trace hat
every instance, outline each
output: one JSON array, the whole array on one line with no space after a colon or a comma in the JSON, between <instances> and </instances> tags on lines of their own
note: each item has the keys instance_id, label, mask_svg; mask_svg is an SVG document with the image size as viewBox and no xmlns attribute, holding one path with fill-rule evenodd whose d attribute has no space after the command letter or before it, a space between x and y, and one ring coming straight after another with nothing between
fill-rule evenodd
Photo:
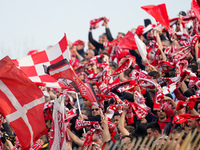
<instances>
[{"instance_id":1,"label":"hat","mask_svg":"<svg viewBox=\"0 0 200 150\"><path fill-rule=\"evenodd\" d=\"M139 25L136 30L136 34L140 37L142 34L143 36L143 31L144 27L145 26Z\"/></svg>"},{"instance_id":2,"label":"hat","mask_svg":"<svg viewBox=\"0 0 200 150\"><path fill-rule=\"evenodd\" d=\"M144 19L144 26L147 27L150 23L151 25L151 20L149 19Z\"/></svg>"},{"instance_id":3,"label":"hat","mask_svg":"<svg viewBox=\"0 0 200 150\"><path fill-rule=\"evenodd\" d=\"M156 25L154 24L148 24L150 25L146 26L145 27L143 30L143 34L147 33L148 32L152 29L156 27Z\"/></svg>"},{"instance_id":4,"label":"hat","mask_svg":"<svg viewBox=\"0 0 200 150\"><path fill-rule=\"evenodd\" d=\"M179 15L186 16L186 12L185 11L181 11L180 10Z\"/></svg>"},{"instance_id":5,"label":"hat","mask_svg":"<svg viewBox=\"0 0 200 150\"><path fill-rule=\"evenodd\" d=\"M81 40L78 40L74 42L73 45L74 46L80 45L84 45L85 43L85 42Z\"/></svg>"}]
</instances>

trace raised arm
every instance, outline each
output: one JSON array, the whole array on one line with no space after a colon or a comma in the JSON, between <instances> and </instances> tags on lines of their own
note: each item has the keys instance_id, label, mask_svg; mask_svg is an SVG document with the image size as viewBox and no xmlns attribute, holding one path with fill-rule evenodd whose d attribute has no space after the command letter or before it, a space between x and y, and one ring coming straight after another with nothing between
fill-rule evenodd
<instances>
[{"instance_id":1,"label":"raised arm","mask_svg":"<svg viewBox=\"0 0 200 150\"><path fill-rule=\"evenodd\" d=\"M112 36L112 35L109 28L108 23L106 20L107 19L103 19L105 20L106 34L109 41L113 41L114 39Z\"/></svg>"},{"instance_id":2,"label":"raised arm","mask_svg":"<svg viewBox=\"0 0 200 150\"><path fill-rule=\"evenodd\" d=\"M73 142L82 147L82 146L84 142L84 141L80 139L73 133L67 128L67 131L70 137L73 141Z\"/></svg>"},{"instance_id":3,"label":"raised arm","mask_svg":"<svg viewBox=\"0 0 200 150\"><path fill-rule=\"evenodd\" d=\"M129 108L128 104L125 104L123 107L123 111L121 115L118 127L123 136L125 135L129 135L130 134L125 128L125 117Z\"/></svg>"},{"instance_id":4,"label":"raised arm","mask_svg":"<svg viewBox=\"0 0 200 150\"><path fill-rule=\"evenodd\" d=\"M103 142L107 142L111 140L111 137L108 126L108 120L106 114L105 117L102 113L101 117L101 121L103 129L102 132L102 136Z\"/></svg>"}]
</instances>

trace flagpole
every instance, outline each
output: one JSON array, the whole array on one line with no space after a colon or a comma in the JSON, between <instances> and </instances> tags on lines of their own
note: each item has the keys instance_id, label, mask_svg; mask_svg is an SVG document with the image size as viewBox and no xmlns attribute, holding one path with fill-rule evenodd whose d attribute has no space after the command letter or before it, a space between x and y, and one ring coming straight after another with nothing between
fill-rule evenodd
<instances>
[{"instance_id":1,"label":"flagpole","mask_svg":"<svg viewBox=\"0 0 200 150\"><path fill-rule=\"evenodd\" d=\"M82 115L81 110L79 101L78 94L78 93L76 93L77 102L80 115L81 113ZM83 132L86 133L85 127L84 129L83 127Z\"/></svg>"}]
</instances>

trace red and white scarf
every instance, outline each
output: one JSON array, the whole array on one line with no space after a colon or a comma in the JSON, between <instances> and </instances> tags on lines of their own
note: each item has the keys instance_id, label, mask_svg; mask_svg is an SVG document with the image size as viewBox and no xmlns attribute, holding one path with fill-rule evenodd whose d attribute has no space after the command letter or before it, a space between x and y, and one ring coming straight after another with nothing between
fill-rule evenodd
<instances>
[{"instance_id":1,"label":"red and white scarf","mask_svg":"<svg viewBox=\"0 0 200 150\"><path fill-rule=\"evenodd\" d=\"M126 58L124 62L116 69L114 73L109 76L114 76L119 74L123 72L129 68L132 64L135 64L135 57L131 56L127 57L129 58Z\"/></svg>"},{"instance_id":2,"label":"red and white scarf","mask_svg":"<svg viewBox=\"0 0 200 150\"><path fill-rule=\"evenodd\" d=\"M133 109L139 120L140 119L141 120L143 118L149 113L143 108L142 107L135 103L129 102L129 104Z\"/></svg>"},{"instance_id":3,"label":"red and white scarf","mask_svg":"<svg viewBox=\"0 0 200 150\"><path fill-rule=\"evenodd\" d=\"M91 20L90 23L90 27L91 29L95 29L99 27L99 22L104 21L102 25L102 26L106 26L105 25L104 17L102 17L100 18ZM107 18L105 18L108 23L109 21L109 19Z\"/></svg>"},{"instance_id":4,"label":"red and white scarf","mask_svg":"<svg viewBox=\"0 0 200 150\"><path fill-rule=\"evenodd\" d=\"M186 114L181 114L179 115L175 115L173 118L173 123L176 124L184 123L185 122L189 119L195 119L200 118L200 115L196 115Z\"/></svg>"},{"instance_id":5,"label":"red and white scarf","mask_svg":"<svg viewBox=\"0 0 200 150\"><path fill-rule=\"evenodd\" d=\"M98 122L99 121L85 121L77 119L76 118L75 129L78 131L84 128L93 126L95 129L99 129L100 127L100 126Z\"/></svg>"}]
</instances>

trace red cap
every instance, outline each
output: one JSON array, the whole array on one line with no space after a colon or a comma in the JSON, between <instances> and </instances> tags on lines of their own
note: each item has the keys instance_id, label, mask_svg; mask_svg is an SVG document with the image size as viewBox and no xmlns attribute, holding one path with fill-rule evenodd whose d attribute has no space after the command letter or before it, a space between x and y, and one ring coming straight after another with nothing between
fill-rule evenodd
<instances>
[{"instance_id":1,"label":"red cap","mask_svg":"<svg viewBox=\"0 0 200 150\"><path fill-rule=\"evenodd\" d=\"M143 36L143 31L144 27L145 26L139 25L136 30L136 34L140 37L142 34Z\"/></svg>"},{"instance_id":2,"label":"red cap","mask_svg":"<svg viewBox=\"0 0 200 150\"><path fill-rule=\"evenodd\" d=\"M74 42L73 45L74 46L80 45L84 45L85 43L85 42L81 40L78 40Z\"/></svg>"}]
</instances>

